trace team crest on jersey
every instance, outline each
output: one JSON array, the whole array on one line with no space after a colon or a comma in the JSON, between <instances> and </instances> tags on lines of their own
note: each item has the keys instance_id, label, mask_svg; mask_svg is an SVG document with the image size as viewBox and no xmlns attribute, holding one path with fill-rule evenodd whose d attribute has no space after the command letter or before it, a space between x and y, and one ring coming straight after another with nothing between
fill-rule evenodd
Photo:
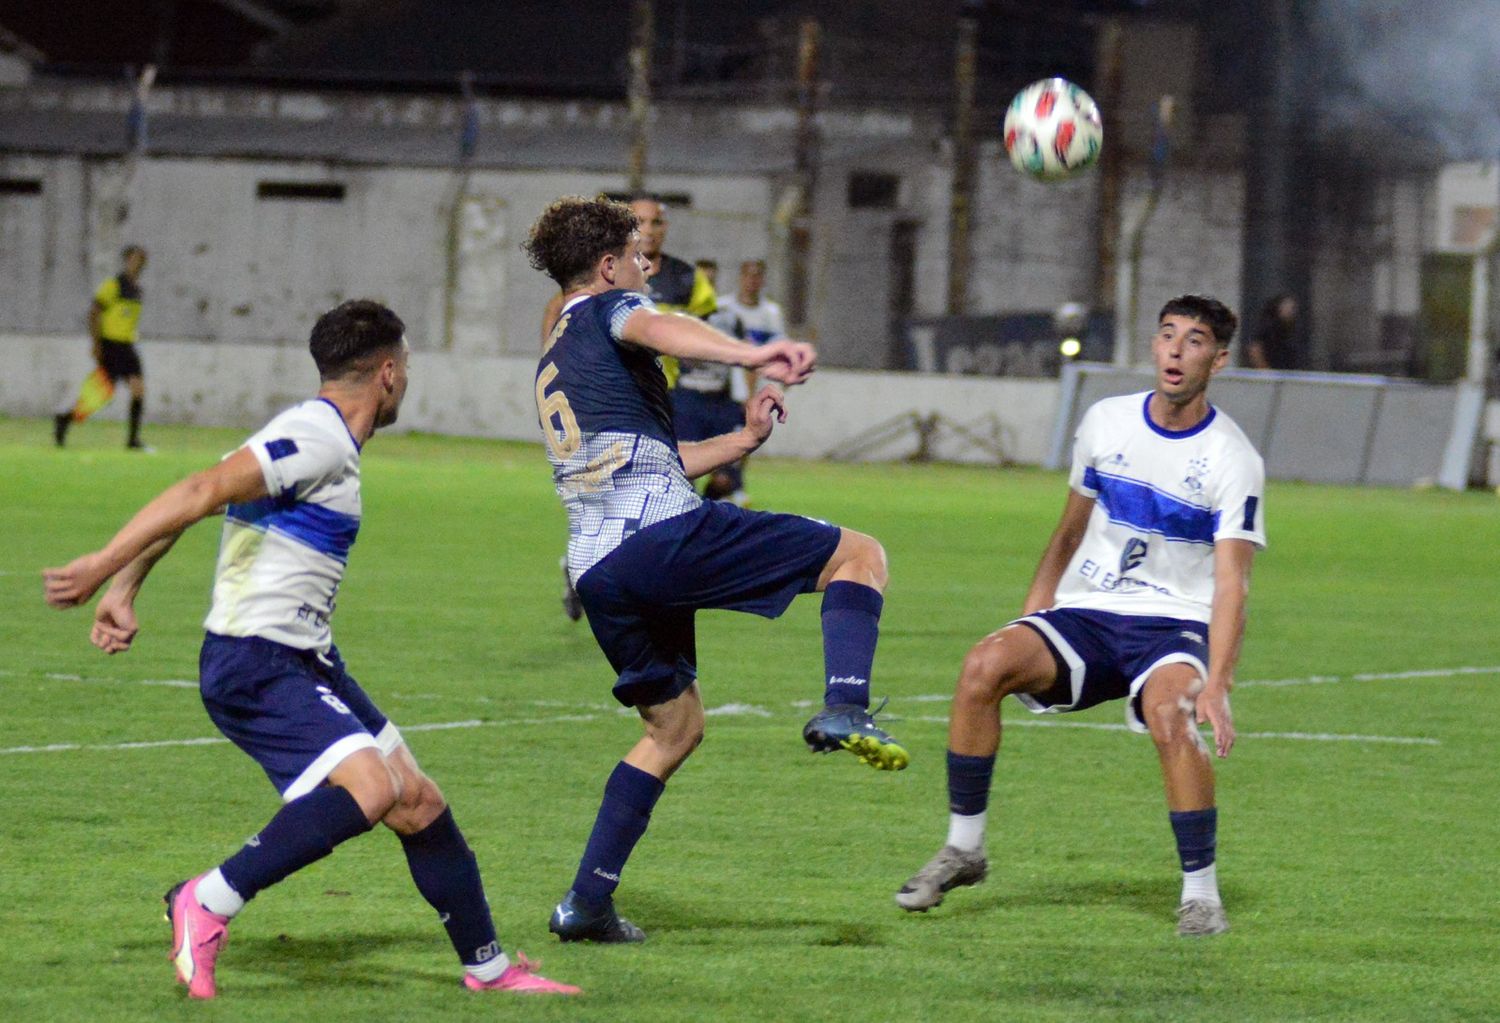
<instances>
[{"instance_id":1,"label":"team crest on jersey","mask_svg":"<svg viewBox=\"0 0 1500 1023\"><path fill-rule=\"evenodd\" d=\"M1202 498L1205 489L1204 478L1209 470L1208 459L1204 457L1198 457L1189 461L1182 483L1189 493L1196 498Z\"/></svg>"},{"instance_id":2,"label":"team crest on jersey","mask_svg":"<svg viewBox=\"0 0 1500 1023\"><path fill-rule=\"evenodd\" d=\"M1117 452L1108 458L1105 464L1113 468L1125 468L1129 467L1130 463L1123 452Z\"/></svg>"},{"instance_id":3,"label":"team crest on jersey","mask_svg":"<svg viewBox=\"0 0 1500 1023\"><path fill-rule=\"evenodd\" d=\"M1135 568L1141 565L1145 560L1149 546L1146 541L1138 537L1131 537L1125 545L1120 559L1118 576L1122 577Z\"/></svg>"}]
</instances>

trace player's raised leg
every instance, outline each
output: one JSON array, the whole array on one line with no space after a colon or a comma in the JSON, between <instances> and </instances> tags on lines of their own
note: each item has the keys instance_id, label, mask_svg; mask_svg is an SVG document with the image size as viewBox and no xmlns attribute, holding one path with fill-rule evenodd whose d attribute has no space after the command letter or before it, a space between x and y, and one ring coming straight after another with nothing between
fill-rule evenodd
<instances>
[{"instance_id":1,"label":"player's raised leg","mask_svg":"<svg viewBox=\"0 0 1500 1023\"><path fill-rule=\"evenodd\" d=\"M402 743L386 759L397 779L400 796L381 821L399 837L416 887L437 913L464 968L463 984L473 991L500 990L527 993L572 995L580 993L580 988L550 980L535 973L535 965L518 951L514 960L506 954L498 941L477 861L437 784L420 770L407 747Z\"/></svg>"},{"instance_id":2,"label":"player's raised leg","mask_svg":"<svg viewBox=\"0 0 1500 1023\"><path fill-rule=\"evenodd\" d=\"M608 943L631 943L645 940L645 932L616 913L612 899L630 854L647 829L651 813L664 790L666 782L703 740L705 715L696 683L659 703L637 707L646 733L613 771L606 784L604 797L570 891L554 911L548 928L563 941L585 940Z\"/></svg>"},{"instance_id":3,"label":"player's raised leg","mask_svg":"<svg viewBox=\"0 0 1500 1023\"><path fill-rule=\"evenodd\" d=\"M1180 936L1205 936L1221 933L1229 928L1216 878L1216 842L1217 820L1213 767L1209 750L1195 723L1195 702L1205 683L1196 665L1174 662L1153 671L1141 692L1141 713L1159 753L1171 823L1184 876L1178 915Z\"/></svg>"},{"instance_id":4,"label":"player's raised leg","mask_svg":"<svg viewBox=\"0 0 1500 1023\"><path fill-rule=\"evenodd\" d=\"M947 890L982 882L987 875L987 860L984 847L989 795L1001 734L1000 700L1007 694L1018 692L1041 693L1055 684L1057 669L1054 658L1040 636L1028 626L1013 624L983 638L970 650L963 663L951 710L947 765L950 816L948 836L943 848L899 889L895 901L908 911L925 911L941 903Z\"/></svg>"},{"instance_id":5,"label":"player's raised leg","mask_svg":"<svg viewBox=\"0 0 1500 1023\"><path fill-rule=\"evenodd\" d=\"M874 722L874 715L869 712L871 676L883 606L883 593L889 579L884 548L870 536L848 529L841 529L839 542L819 576L817 590L824 594L821 614L825 665L824 708L817 712L804 727L803 737L811 749L820 753L846 748L862 761L881 770L902 770L910 763L907 751Z\"/></svg>"}]
</instances>

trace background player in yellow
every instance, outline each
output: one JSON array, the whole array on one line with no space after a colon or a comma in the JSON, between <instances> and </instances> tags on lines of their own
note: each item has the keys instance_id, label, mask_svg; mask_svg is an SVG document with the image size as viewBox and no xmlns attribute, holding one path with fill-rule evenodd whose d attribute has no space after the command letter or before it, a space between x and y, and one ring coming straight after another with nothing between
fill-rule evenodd
<instances>
[{"instance_id":1,"label":"background player in yellow","mask_svg":"<svg viewBox=\"0 0 1500 1023\"><path fill-rule=\"evenodd\" d=\"M121 252L122 266L121 272L104 280L95 291L88 319L96 368L83 382L77 399L70 408L58 412L54 419L54 439L58 446L64 446L69 425L87 418L112 400L115 382L124 379L131 393L126 448L145 451L139 434L145 394L142 364L137 350L138 328L143 296L139 278L147 262L147 252L141 245L130 244Z\"/></svg>"}]
</instances>

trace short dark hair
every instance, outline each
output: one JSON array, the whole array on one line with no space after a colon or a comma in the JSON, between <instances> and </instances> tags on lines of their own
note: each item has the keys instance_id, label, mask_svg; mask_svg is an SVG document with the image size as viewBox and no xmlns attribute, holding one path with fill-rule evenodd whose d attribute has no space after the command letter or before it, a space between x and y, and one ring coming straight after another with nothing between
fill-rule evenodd
<instances>
[{"instance_id":1,"label":"short dark hair","mask_svg":"<svg viewBox=\"0 0 1500 1023\"><path fill-rule=\"evenodd\" d=\"M1231 342L1238 325L1238 318L1225 304L1210 296L1188 294L1171 299L1162 308L1158 316L1158 323L1168 315L1182 315L1196 320L1209 327L1218 343L1226 346Z\"/></svg>"},{"instance_id":2,"label":"short dark hair","mask_svg":"<svg viewBox=\"0 0 1500 1023\"><path fill-rule=\"evenodd\" d=\"M133 243L125 245L120 254L120 258L122 262L126 260L133 254L138 253L144 256L147 254L145 248L138 244Z\"/></svg>"},{"instance_id":3,"label":"short dark hair","mask_svg":"<svg viewBox=\"0 0 1500 1023\"><path fill-rule=\"evenodd\" d=\"M405 333L404 323L392 310L373 300L359 299L347 301L321 315L312 329L309 348L322 380L327 381L365 374L374 369L377 363L375 357L400 347Z\"/></svg>"},{"instance_id":4,"label":"short dark hair","mask_svg":"<svg viewBox=\"0 0 1500 1023\"><path fill-rule=\"evenodd\" d=\"M694 267L705 269L712 269L717 270L719 267L718 260L711 258L700 258L694 261Z\"/></svg>"},{"instance_id":5,"label":"short dark hair","mask_svg":"<svg viewBox=\"0 0 1500 1023\"><path fill-rule=\"evenodd\" d=\"M562 197L550 204L531 228L527 239L522 245L533 268L545 273L564 289L587 283L599 261L607 254L622 255L631 235L637 230L637 218L629 206L602 195L589 199L577 195Z\"/></svg>"}]
</instances>

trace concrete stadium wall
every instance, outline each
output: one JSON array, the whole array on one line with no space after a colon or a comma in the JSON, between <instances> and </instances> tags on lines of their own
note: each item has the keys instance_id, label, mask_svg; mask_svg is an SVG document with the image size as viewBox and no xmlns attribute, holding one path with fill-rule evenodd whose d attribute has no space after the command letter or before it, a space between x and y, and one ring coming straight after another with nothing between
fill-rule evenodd
<instances>
[{"instance_id":1,"label":"concrete stadium wall","mask_svg":"<svg viewBox=\"0 0 1500 1023\"><path fill-rule=\"evenodd\" d=\"M841 457L872 461L904 459L916 453L921 442L918 419L926 425L927 455L944 461L1040 463L1046 451L1057 403L1057 381L821 370L809 384L792 392L789 422L778 428L764 451L783 457ZM144 341L141 350L148 386L147 421L255 429L279 410L316 392L318 379L304 347L182 341ZM533 396L534 356L480 356L418 351L413 353L409 393L396 430L540 441ZM91 365L85 340L75 336L0 334L0 358L8 370L0 379L0 414L45 417L71 401ZM119 420L126 404L118 397L99 417Z\"/></svg>"},{"instance_id":2,"label":"concrete stadium wall","mask_svg":"<svg viewBox=\"0 0 1500 1023\"><path fill-rule=\"evenodd\" d=\"M1059 407L1067 398L1057 380L825 369L791 395L789 422L777 428L764 452L781 457L882 461L909 459L922 451L935 460L981 464L1065 464L1067 440L1084 404L1103 395L1150 387L1149 376L1127 371L1115 388L1075 396L1060 427ZM141 345L148 379L147 421L255 429L277 411L316 392L317 378L304 347L148 340ZM517 440L539 440L532 394L535 359L529 356L481 356L419 351L413 354L411 386L398 430ZM92 363L81 336L0 334L0 358L8 371L0 377L0 415L46 417L71 400ZM1256 374L1229 373L1220 381L1221 401L1264 449L1272 476L1356 482L1361 474L1340 473L1336 460L1294 437L1275 438L1282 428L1266 416L1257 388L1271 382ZM1398 414L1384 418L1365 480L1398 485L1413 481L1405 463L1387 466L1379 453L1391 447L1390 430L1412 433L1418 420L1399 406L1402 396L1429 390L1401 384L1387 400ZM1491 485L1500 485L1500 400L1487 404L1481 438L1483 468ZM1412 435L1438 454L1447 419L1439 414L1436 425ZM118 399L97 418L121 420L126 402Z\"/></svg>"},{"instance_id":3,"label":"concrete stadium wall","mask_svg":"<svg viewBox=\"0 0 1500 1023\"><path fill-rule=\"evenodd\" d=\"M451 240L448 211L460 184L455 173L430 169L377 168L302 161L152 159L141 162L127 181L118 162L15 156L0 158L0 174L41 179L41 195L0 198L0 330L46 333L83 328L94 284L117 268L118 249L126 242L145 243L151 254L141 327L144 337L261 344L306 336L317 314L347 297L375 297L394 307L407 322L413 347L489 355L528 353L537 349L540 312L555 287L529 266L519 246L535 216L557 195L624 188L622 177L584 172L476 171L469 176L465 205ZM696 206L674 213L670 247L730 260L768 256L764 212L771 202L767 182L755 177L677 178L663 175L659 188L692 191ZM257 198L257 185L262 182L337 183L347 190L341 202ZM453 251L453 330L446 329L450 245ZM123 225L112 220L122 202L129 215Z\"/></svg>"}]
</instances>

